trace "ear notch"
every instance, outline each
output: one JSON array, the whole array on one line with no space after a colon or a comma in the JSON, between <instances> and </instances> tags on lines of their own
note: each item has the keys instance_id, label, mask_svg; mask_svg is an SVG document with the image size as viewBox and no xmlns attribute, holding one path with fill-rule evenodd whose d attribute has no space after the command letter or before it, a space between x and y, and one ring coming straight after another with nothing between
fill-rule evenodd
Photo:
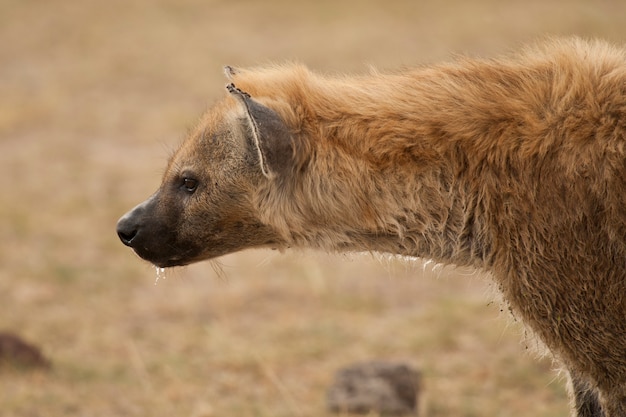
<instances>
[{"instance_id":1,"label":"ear notch","mask_svg":"<svg viewBox=\"0 0 626 417\"><path fill-rule=\"evenodd\" d=\"M242 103L245 109L252 144L258 156L261 170L265 177L272 178L281 174L287 174L293 163L293 138L289 129L277 113L273 110L253 100L249 94L241 90L232 83L227 85L227 90Z\"/></svg>"}]
</instances>

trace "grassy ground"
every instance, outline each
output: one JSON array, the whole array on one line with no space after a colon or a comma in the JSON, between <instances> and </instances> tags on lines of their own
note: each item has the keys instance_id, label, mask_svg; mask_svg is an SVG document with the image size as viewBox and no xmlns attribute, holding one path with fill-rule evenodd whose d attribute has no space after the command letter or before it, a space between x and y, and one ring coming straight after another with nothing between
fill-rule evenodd
<instances>
[{"instance_id":1,"label":"grassy ground","mask_svg":"<svg viewBox=\"0 0 626 417\"><path fill-rule=\"evenodd\" d=\"M0 372L0 415L5 416L185 416L325 416L324 395L336 369L353 361L380 358L408 360L424 372L422 416L566 416L568 407L563 382L547 359L537 360L520 327L494 302L488 281L470 271L438 270L397 260L356 255L337 257L306 253L247 252L223 258L221 276L207 263L172 271L155 285L155 271L118 242L113 229L118 217L153 191L169 153L203 109L223 92L222 64L245 66L273 61L298 60L322 71L363 71L370 65L383 69L447 59L454 54L488 55L500 53L548 34L575 34L600 37L619 42L626 40L626 3L619 1L554 0L417 2L413 1L211 1L189 0L34 1L0 0L0 330L13 331L40 346L53 363L51 372Z\"/></svg>"}]
</instances>

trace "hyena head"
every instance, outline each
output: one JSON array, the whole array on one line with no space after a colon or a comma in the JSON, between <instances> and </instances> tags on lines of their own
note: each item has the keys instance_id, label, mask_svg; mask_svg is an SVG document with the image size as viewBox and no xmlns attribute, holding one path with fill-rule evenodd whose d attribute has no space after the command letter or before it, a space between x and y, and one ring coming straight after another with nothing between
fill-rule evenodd
<instances>
[{"instance_id":1,"label":"hyena head","mask_svg":"<svg viewBox=\"0 0 626 417\"><path fill-rule=\"evenodd\" d=\"M160 267L180 266L252 247L279 247L284 245L278 234L260 220L254 202L254 191L281 176L293 157L295 149L293 135L279 114L231 84L227 87L230 94L208 111L194 132L190 134L171 158L159 188L153 195L127 213L117 223L117 233L122 242L133 249L142 258Z\"/></svg>"}]
</instances>

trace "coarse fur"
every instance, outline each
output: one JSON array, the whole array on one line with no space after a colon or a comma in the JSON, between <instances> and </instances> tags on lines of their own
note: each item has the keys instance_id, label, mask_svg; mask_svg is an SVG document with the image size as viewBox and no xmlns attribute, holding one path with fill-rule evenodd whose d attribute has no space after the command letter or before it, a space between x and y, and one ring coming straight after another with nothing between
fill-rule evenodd
<instances>
[{"instance_id":1,"label":"coarse fur","mask_svg":"<svg viewBox=\"0 0 626 417\"><path fill-rule=\"evenodd\" d=\"M514 56L488 60L468 59L396 73L355 76L321 76L297 64L246 70L225 68L231 82L228 95L211 109L173 157L156 194L121 219L117 228L122 240L144 258L160 266L182 265L251 247L312 247L330 251L373 251L431 259L438 263L470 266L490 273L515 315L535 333L570 373L573 414L580 417L626 417L626 50L605 43L572 38L543 42Z\"/></svg>"}]
</instances>

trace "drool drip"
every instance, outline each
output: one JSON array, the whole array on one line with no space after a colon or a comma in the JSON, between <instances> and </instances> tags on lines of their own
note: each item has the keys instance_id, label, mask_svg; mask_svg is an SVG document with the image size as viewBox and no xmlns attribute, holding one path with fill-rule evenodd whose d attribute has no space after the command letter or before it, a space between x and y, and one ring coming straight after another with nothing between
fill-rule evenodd
<instances>
[{"instance_id":1,"label":"drool drip","mask_svg":"<svg viewBox=\"0 0 626 417\"><path fill-rule=\"evenodd\" d=\"M158 285L157 284L160 279L164 279L166 278L165 269L157 266L155 266L156 273L156 277L154 285Z\"/></svg>"}]
</instances>

